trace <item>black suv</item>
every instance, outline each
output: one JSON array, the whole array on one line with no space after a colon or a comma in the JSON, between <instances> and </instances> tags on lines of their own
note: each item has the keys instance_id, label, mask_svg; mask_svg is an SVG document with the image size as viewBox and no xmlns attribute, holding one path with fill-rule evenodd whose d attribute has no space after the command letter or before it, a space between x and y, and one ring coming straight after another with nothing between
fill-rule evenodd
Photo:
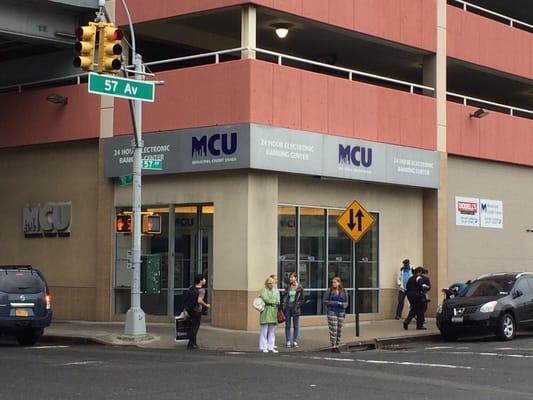
<instances>
[{"instance_id":1,"label":"black suv","mask_svg":"<svg viewBox=\"0 0 533 400\"><path fill-rule=\"evenodd\" d=\"M43 333L45 328L51 324L52 312L49 288L42 274L30 266L0 266L0 334L14 335L21 345L34 345Z\"/></svg>"},{"instance_id":2,"label":"black suv","mask_svg":"<svg viewBox=\"0 0 533 400\"><path fill-rule=\"evenodd\" d=\"M533 328L533 273L503 273L482 276L471 283L456 297L445 301L437 310L437 325L443 337L448 340L456 340L459 335L466 334L475 334L494 333L502 340L512 340L517 330Z\"/></svg>"}]
</instances>

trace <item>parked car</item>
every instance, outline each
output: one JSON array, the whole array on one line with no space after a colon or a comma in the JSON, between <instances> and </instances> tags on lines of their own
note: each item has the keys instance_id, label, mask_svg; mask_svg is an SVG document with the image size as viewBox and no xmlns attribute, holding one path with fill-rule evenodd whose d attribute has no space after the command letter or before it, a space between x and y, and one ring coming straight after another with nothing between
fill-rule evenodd
<instances>
[{"instance_id":1,"label":"parked car","mask_svg":"<svg viewBox=\"0 0 533 400\"><path fill-rule=\"evenodd\" d=\"M492 333L497 335L500 339L505 341L512 340L518 330L533 328L533 273L506 273L485 275L470 283L470 285L457 296L444 302L437 310L437 325L443 337L448 340L456 340L459 336L467 334L479 334Z\"/></svg>"},{"instance_id":2,"label":"parked car","mask_svg":"<svg viewBox=\"0 0 533 400\"><path fill-rule=\"evenodd\" d=\"M51 324L52 318L52 312L49 288L41 272L31 266L0 266L0 334L13 335L21 345L34 345L43 333L45 328Z\"/></svg>"}]
</instances>

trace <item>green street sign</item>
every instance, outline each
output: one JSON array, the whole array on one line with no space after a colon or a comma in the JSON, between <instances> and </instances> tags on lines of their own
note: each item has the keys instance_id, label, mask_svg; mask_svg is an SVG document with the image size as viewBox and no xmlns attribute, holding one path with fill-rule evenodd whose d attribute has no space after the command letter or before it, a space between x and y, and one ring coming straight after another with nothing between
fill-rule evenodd
<instances>
[{"instance_id":1,"label":"green street sign","mask_svg":"<svg viewBox=\"0 0 533 400\"><path fill-rule=\"evenodd\" d=\"M161 160L142 159L142 169L149 170L162 170L163 168L163 164L162 160Z\"/></svg>"},{"instance_id":2,"label":"green street sign","mask_svg":"<svg viewBox=\"0 0 533 400\"><path fill-rule=\"evenodd\" d=\"M143 101L154 102L155 96L155 83L111 76L94 73L90 73L88 81L88 92L91 93L116 97Z\"/></svg>"},{"instance_id":3,"label":"green street sign","mask_svg":"<svg viewBox=\"0 0 533 400\"><path fill-rule=\"evenodd\" d=\"M125 186L132 185L133 179L133 175L131 174L123 176L121 176L119 177L118 182L120 186Z\"/></svg>"}]
</instances>

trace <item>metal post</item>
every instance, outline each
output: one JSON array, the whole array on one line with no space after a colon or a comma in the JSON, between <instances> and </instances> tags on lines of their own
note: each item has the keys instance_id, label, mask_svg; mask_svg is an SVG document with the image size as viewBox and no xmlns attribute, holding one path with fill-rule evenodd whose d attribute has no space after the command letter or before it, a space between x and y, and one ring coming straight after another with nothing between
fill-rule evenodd
<instances>
[{"instance_id":1,"label":"metal post","mask_svg":"<svg viewBox=\"0 0 533 400\"><path fill-rule=\"evenodd\" d=\"M353 248L354 270L354 302L355 324L355 336L358 337L360 336L360 331L359 298L359 289L358 270L357 259L356 242L352 240Z\"/></svg>"},{"instance_id":2,"label":"metal post","mask_svg":"<svg viewBox=\"0 0 533 400\"><path fill-rule=\"evenodd\" d=\"M141 205L142 199L141 194L142 150L143 146L142 135L142 101L138 100L133 100L134 117L135 147L133 163L133 177L132 200L133 222L132 265L131 298L131 306L127 313L126 317L125 334L131 336L142 336L146 335L146 329L145 314L141 308L140 299L140 279L141 257ZM144 80L142 58L139 54L134 53L135 79L140 80Z\"/></svg>"}]
</instances>

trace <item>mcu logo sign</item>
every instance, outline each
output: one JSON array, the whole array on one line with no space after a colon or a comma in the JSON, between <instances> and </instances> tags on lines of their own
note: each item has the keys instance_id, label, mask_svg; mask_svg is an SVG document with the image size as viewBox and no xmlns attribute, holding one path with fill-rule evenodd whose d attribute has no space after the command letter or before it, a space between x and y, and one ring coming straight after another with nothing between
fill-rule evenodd
<instances>
[{"instance_id":1,"label":"mcu logo sign","mask_svg":"<svg viewBox=\"0 0 533 400\"><path fill-rule=\"evenodd\" d=\"M194 158L211 156L215 157L223 155L231 155L235 153L237 149L237 132L232 132L230 133L218 133L210 135L205 135L200 137L192 136L192 157Z\"/></svg>"},{"instance_id":2,"label":"mcu logo sign","mask_svg":"<svg viewBox=\"0 0 533 400\"><path fill-rule=\"evenodd\" d=\"M23 227L25 237L38 237L70 236L71 212L71 203L53 204L48 204L25 207L23 211Z\"/></svg>"},{"instance_id":3,"label":"mcu logo sign","mask_svg":"<svg viewBox=\"0 0 533 400\"><path fill-rule=\"evenodd\" d=\"M367 168L372 165L372 148L368 148L360 146L351 146L349 145L345 146L339 143L339 153L338 160L339 164L346 164L355 166L359 167L362 166Z\"/></svg>"}]
</instances>

